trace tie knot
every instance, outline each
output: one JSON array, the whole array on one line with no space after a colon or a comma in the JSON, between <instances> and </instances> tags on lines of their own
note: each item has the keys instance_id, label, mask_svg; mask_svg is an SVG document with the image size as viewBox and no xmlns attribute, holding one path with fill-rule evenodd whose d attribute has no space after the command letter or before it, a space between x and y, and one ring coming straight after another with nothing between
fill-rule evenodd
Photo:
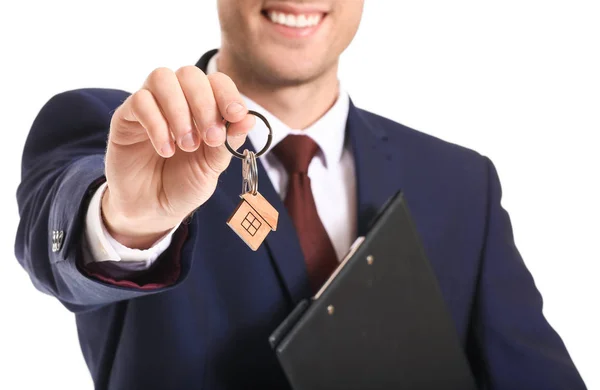
<instances>
[{"instance_id":1,"label":"tie knot","mask_svg":"<svg viewBox=\"0 0 600 390\"><path fill-rule=\"evenodd\" d=\"M304 135L288 135L273 148L273 152L284 166L288 174L299 173L307 173L309 164L318 151L319 147L316 142L309 137Z\"/></svg>"}]
</instances>

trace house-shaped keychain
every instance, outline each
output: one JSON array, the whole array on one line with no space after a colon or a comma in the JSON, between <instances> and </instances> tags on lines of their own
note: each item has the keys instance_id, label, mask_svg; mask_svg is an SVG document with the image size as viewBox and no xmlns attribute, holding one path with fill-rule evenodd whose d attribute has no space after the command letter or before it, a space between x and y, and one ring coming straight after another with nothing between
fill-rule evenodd
<instances>
[{"instance_id":1,"label":"house-shaped keychain","mask_svg":"<svg viewBox=\"0 0 600 390\"><path fill-rule=\"evenodd\" d=\"M260 246L270 231L275 231L278 223L278 211L258 192L254 195L249 192L241 195L242 200L227 222L227 223L252 250L256 251Z\"/></svg>"}]
</instances>

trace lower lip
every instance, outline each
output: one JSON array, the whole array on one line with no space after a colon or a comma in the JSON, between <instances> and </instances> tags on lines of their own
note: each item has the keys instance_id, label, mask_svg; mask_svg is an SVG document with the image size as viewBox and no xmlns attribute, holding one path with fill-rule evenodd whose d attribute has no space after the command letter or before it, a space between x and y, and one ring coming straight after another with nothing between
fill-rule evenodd
<instances>
[{"instance_id":1,"label":"lower lip","mask_svg":"<svg viewBox=\"0 0 600 390\"><path fill-rule=\"evenodd\" d=\"M314 35L321 25L326 17L324 14L317 25L302 28L290 27L280 24L272 22L268 16L264 15L267 23L273 27L276 31L285 36L291 38L305 38Z\"/></svg>"}]
</instances>

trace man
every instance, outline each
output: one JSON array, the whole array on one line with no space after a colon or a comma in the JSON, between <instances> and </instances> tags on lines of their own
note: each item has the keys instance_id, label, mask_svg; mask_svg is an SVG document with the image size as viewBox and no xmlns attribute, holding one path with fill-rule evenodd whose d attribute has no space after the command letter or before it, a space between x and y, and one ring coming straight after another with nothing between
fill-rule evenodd
<instances>
[{"instance_id":1,"label":"man","mask_svg":"<svg viewBox=\"0 0 600 390\"><path fill-rule=\"evenodd\" d=\"M403 190L466 354L482 389L581 389L585 387L560 338L542 316L542 300L515 247L508 215L501 207L500 182L490 159L354 107L336 77L339 57L355 35L362 13L362 1L306 1L218 0L222 37L221 50L206 53L197 64L172 71L160 68L151 73L140 90L131 94L116 90L86 89L58 94L46 104L34 122L23 154L23 178L17 194L21 216L15 252L37 288L58 298L76 316L82 350L97 389L232 389L243 388L280 389L289 387L266 339L297 303L320 287L357 235L363 235L373 214L396 190ZM254 253L224 224L239 200L241 164L225 149L225 120L232 123L227 132L234 147L261 149L266 134L252 130L255 120L248 108L266 115L274 129L273 146L259 162L260 191L281 214L277 231Z\"/></svg>"}]
</instances>

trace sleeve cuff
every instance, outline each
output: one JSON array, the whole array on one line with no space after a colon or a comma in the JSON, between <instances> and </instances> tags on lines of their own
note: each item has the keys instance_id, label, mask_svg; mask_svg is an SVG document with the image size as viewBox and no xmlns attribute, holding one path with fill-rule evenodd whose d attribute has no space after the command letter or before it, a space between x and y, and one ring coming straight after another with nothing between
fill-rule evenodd
<instances>
[{"instance_id":1,"label":"sleeve cuff","mask_svg":"<svg viewBox=\"0 0 600 390\"><path fill-rule=\"evenodd\" d=\"M143 250L129 248L123 245L113 238L108 232L103 222L101 214L101 204L102 196L108 184L104 182L96 191L90 201L86 215L85 232L89 256L85 256L84 261L86 265L93 262L102 262L106 261L117 262L136 262L136 269L141 270L145 270L151 267L158 257L170 246L174 232L178 229L179 224L154 243L150 248Z\"/></svg>"}]
</instances>

